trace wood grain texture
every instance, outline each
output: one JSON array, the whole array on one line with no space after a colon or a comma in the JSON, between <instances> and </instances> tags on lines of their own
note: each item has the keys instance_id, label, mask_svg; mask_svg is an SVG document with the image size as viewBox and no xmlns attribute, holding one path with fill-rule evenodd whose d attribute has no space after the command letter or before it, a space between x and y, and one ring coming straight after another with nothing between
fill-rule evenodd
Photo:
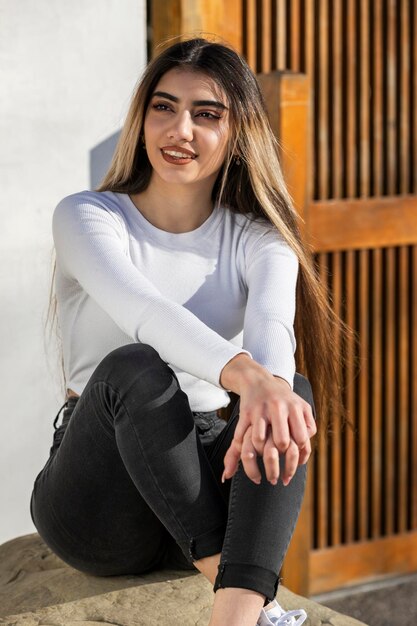
<instances>
[{"instance_id":1,"label":"wood grain texture","mask_svg":"<svg viewBox=\"0 0 417 626\"><path fill-rule=\"evenodd\" d=\"M310 561L310 593L313 594L355 584L366 579L389 575L394 573L401 574L417 571L417 532L411 532L392 537L387 537L370 541L321 550L317 550L312 553Z\"/></svg>"},{"instance_id":2,"label":"wood grain texture","mask_svg":"<svg viewBox=\"0 0 417 626\"><path fill-rule=\"evenodd\" d=\"M318 83L315 87L318 91L319 96L316 102L318 109L318 117L317 121L318 127L318 191L320 199L327 199L330 193L329 186L329 169L330 165L329 150L329 126L328 122L329 112L329 100L328 96L329 82L329 41L327 36L321 36L318 41L319 67ZM319 28L321 33L326 33L329 29L329 24L328 5L326 1L319 3Z\"/></svg>"},{"instance_id":3,"label":"wood grain texture","mask_svg":"<svg viewBox=\"0 0 417 626\"><path fill-rule=\"evenodd\" d=\"M351 543L355 538L355 520L357 516L356 477L358 464L356 443L358 416L356 410L356 345L353 336L348 336L346 346L345 401L348 417L352 424L352 428L345 431L344 440L345 452L344 481L343 485L344 491L345 514L344 521L344 543ZM357 265L355 252L351 250L345 253L346 261L345 282L346 296L345 294L346 306L345 321L351 329L356 328L356 286Z\"/></svg>"},{"instance_id":4,"label":"wood grain texture","mask_svg":"<svg viewBox=\"0 0 417 626\"><path fill-rule=\"evenodd\" d=\"M356 469L357 473L358 503L358 535L360 540L368 539L368 528L370 495L369 490L369 436L370 436L368 423L370 382L369 377L369 327L368 323L369 317L368 303L369 291L369 250L360 250L359 255L359 270L358 274L359 286L357 297L359 304L359 325L358 330L360 338L360 376L358 380L358 417L358 464Z\"/></svg>"},{"instance_id":5,"label":"wood grain texture","mask_svg":"<svg viewBox=\"0 0 417 626\"><path fill-rule=\"evenodd\" d=\"M390 495L384 499L384 535L389 536L395 532L395 519L396 515L395 506L396 455L395 448L396 427L398 419L395 402L396 374L396 360L395 356L396 346L395 330L396 326L396 311L395 248L389 248L384 251L385 257L385 287L384 310L385 314L384 333L385 340L384 351L384 449L383 453L384 463L384 483L385 493Z\"/></svg>"},{"instance_id":6,"label":"wood grain texture","mask_svg":"<svg viewBox=\"0 0 417 626\"><path fill-rule=\"evenodd\" d=\"M383 458L382 439L383 431L382 416L383 372L382 368L383 362L383 284L384 278L382 252L379 248L373 250L372 259L372 290L370 294L372 310L372 323L371 327L372 339L372 353L370 354L372 367L370 380L372 398L371 407L371 464L372 472L370 485L371 489L371 538L377 538L383 535L382 522L382 501L383 495L382 470Z\"/></svg>"},{"instance_id":7,"label":"wood grain texture","mask_svg":"<svg viewBox=\"0 0 417 626\"><path fill-rule=\"evenodd\" d=\"M413 246L411 253L411 282L412 286L411 315L411 322L412 334L410 344L411 353L410 384L410 409L411 421L410 452L411 465L410 472L410 495L411 499L410 510L410 529L417 529L417 386L416 382L417 378L417 246Z\"/></svg>"},{"instance_id":8,"label":"wood grain texture","mask_svg":"<svg viewBox=\"0 0 417 626\"><path fill-rule=\"evenodd\" d=\"M372 170L373 181L372 196L380 196L383 192L383 181L384 177L383 166L383 152L382 148L383 142L383 40L383 21L382 2L373 2L373 41L372 56L373 64L371 100L372 101L373 143L372 149L373 165L373 172Z\"/></svg>"},{"instance_id":9,"label":"wood grain texture","mask_svg":"<svg viewBox=\"0 0 417 626\"><path fill-rule=\"evenodd\" d=\"M409 245L417 242L417 197L413 195L407 196L387 197L348 200L334 200L310 203L308 209L309 221L308 226L310 243L316 251L342 250L381 247L393 245Z\"/></svg>"},{"instance_id":10,"label":"wood grain texture","mask_svg":"<svg viewBox=\"0 0 417 626\"><path fill-rule=\"evenodd\" d=\"M346 116L345 120L346 128L345 152L346 166L346 183L345 181L346 195L349 199L357 196L357 161L358 155L357 134L357 118L356 114L357 102L357 42L356 19L356 3L352 1L346 3L346 12L345 16L346 24L346 57L345 61L346 85L345 89L346 105Z\"/></svg>"},{"instance_id":11,"label":"wood grain texture","mask_svg":"<svg viewBox=\"0 0 417 626\"><path fill-rule=\"evenodd\" d=\"M361 0L360 5L360 11L358 16L360 51L358 56L360 71L360 91L358 95L359 99L359 123L360 141L358 146L359 166L359 185L358 194L361 198L370 196L370 110L369 106L370 98L370 68L369 63L370 59L369 48L370 8L370 4L369 0Z\"/></svg>"},{"instance_id":12,"label":"wood grain texture","mask_svg":"<svg viewBox=\"0 0 417 626\"><path fill-rule=\"evenodd\" d=\"M386 52L387 54L385 63L386 79L386 144L384 154L386 161L385 179L386 181L386 195L394 195L396 192L397 168L396 139L397 141L397 108L396 91L398 87L398 76L396 70L397 42L396 35L396 31L398 15L397 11L396 0L386 0L387 4L387 8L386 27L387 31L386 44Z\"/></svg>"}]
</instances>

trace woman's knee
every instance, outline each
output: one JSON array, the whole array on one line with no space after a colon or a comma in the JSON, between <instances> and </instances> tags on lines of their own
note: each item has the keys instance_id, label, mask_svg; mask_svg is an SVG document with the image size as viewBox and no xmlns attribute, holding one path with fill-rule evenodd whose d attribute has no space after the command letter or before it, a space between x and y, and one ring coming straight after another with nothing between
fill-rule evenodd
<instances>
[{"instance_id":1,"label":"woman's knee","mask_svg":"<svg viewBox=\"0 0 417 626\"><path fill-rule=\"evenodd\" d=\"M163 361L156 350L149 344L135 343L119 347L107 354L98 366L95 372L95 378L109 382L117 388L121 385L124 387L134 384L138 384L142 387L150 384L159 386L158 382L163 386L172 382L173 372L166 362Z\"/></svg>"}]
</instances>

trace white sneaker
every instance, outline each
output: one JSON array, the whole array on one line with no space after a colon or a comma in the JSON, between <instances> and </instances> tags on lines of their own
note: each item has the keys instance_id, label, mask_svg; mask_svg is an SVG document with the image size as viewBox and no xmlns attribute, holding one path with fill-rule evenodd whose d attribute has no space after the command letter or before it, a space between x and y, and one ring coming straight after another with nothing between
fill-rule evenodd
<instances>
[{"instance_id":1,"label":"white sneaker","mask_svg":"<svg viewBox=\"0 0 417 626\"><path fill-rule=\"evenodd\" d=\"M276 600L273 601L273 606L266 611L263 608L256 626L301 626L307 618L306 612L302 609L286 611L282 608Z\"/></svg>"}]
</instances>

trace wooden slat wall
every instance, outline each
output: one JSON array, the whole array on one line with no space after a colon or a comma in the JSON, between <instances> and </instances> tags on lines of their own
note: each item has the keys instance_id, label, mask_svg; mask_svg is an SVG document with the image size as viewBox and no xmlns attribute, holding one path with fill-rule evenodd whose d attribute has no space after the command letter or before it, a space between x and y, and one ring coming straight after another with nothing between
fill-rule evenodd
<instances>
[{"instance_id":1,"label":"wooden slat wall","mask_svg":"<svg viewBox=\"0 0 417 626\"><path fill-rule=\"evenodd\" d=\"M345 372L347 406L351 411L357 436L350 430L341 432L339 420L334 417L330 441L320 438L314 462L314 503L313 546L318 549L388 536L417 529L415 512L416 488L416 438L417 422L415 381L417 352L416 347L417 335L416 312L417 286L415 261L417 254L415 245L389 248L318 254L317 259L320 274L333 298L334 306L343 319L359 331L360 341L357 355L351 341L342 347L339 338L335 338L335 351L346 354L348 365ZM360 357L360 375L355 377L355 357Z\"/></svg>"},{"instance_id":2,"label":"wooden slat wall","mask_svg":"<svg viewBox=\"0 0 417 626\"><path fill-rule=\"evenodd\" d=\"M417 98L417 85L415 74L417 67L417 9L415 0L259 0L242 0L242 51L256 73L287 69L309 73L314 83L314 158L313 163L314 199L372 197L380 195L413 194L417 192L416 104Z\"/></svg>"},{"instance_id":3,"label":"wooden slat wall","mask_svg":"<svg viewBox=\"0 0 417 626\"><path fill-rule=\"evenodd\" d=\"M254 72L268 74L261 82L267 90L272 107L277 107L281 95L274 85L273 71L282 70L307 73L311 87L312 125L306 204L302 207L304 189L297 189L299 208L305 208L306 229L316 253L317 266L337 313L359 334L359 344L334 338L335 349L345 357L343 392L353 429L342 429L337 415L333 417L333 431L328 442L321 435L309 477L311 489L306 500L311 507L311 538L297 539L295 563L312 546L307 565L309 584L295 581L299 593L318 592L356 581L375 572L406 571L416 567L417 519L417 281L417 0L215 0L193 0L196 29L219 33L244 53ZM165 18L153 20L156 39L181 32L181 16L187 14L191 0L152 0L153 12ZM294 134L288 114L284 125L275 108L272 112L274 130L284 130L289 141ZM303 163L301 180L296 180L296 165L292 162L288 181L303 184L306 175ZM302 515L304 535L310 520L310 511ZM290 88L292 108L297 109L296 89ZM352 568L340 568L340 558L352 561Z\"/></svg>"}]
</instances>

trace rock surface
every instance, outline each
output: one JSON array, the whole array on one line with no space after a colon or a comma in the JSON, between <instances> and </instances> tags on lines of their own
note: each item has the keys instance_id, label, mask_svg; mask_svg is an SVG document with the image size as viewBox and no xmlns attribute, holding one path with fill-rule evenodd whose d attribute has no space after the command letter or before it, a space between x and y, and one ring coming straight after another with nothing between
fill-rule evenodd
<instances>
[{"instance_id":1,"label":"rock surface","mask_svg":"<svg viewBox=\"0 0 417 626\"><path fill-rule=\"evenodd\" d=\"M209 620L213 598L212 586L202 575L191 572L163 570L142 576L96 577L80 573L65 564L49 550L36 533L15 539L0 546L0 624L10 626L93 626L107 624L118 626L151 626L163 624L171 626L207 626ZM287 609L304 607L310 617L304 626L364 626L362 622L339 614L310 600L297 596L281 586L277 598Z\"/></svg>"}]
</instances>

